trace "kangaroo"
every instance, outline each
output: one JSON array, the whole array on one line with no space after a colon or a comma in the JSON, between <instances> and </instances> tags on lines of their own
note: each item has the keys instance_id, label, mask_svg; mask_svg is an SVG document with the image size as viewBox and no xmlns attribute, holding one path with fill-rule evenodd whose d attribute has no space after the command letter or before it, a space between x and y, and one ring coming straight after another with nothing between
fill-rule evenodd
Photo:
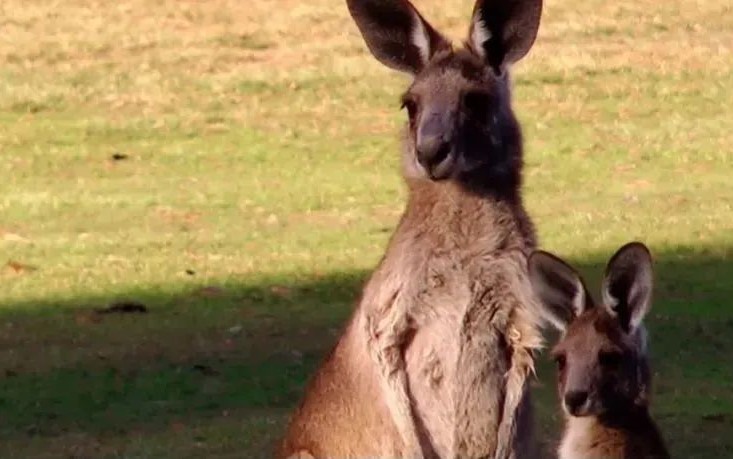
<instances>
[{"instance_id":1,"label":"kangaroo","mask_svg":"<svg viewBox=\"0 0 733 459\"><path fill-rule=\"evenodd\" d=\"M303 400L293 415L281 445L278 457L353 458L536 458L531 451L531 418L527 383L534 364L533 351L541 346L541 316L527 277L526 257L536 245L534 228L524 208L520 193L523 146L520 128L510 105L509 67L528 53L536 37L542 9L541 0L481 0L475 5L466 46L455 49L407 0L347 0L348 8L372 55L383 64L414 78L401 100L408 117L403 136L402 172L408 189L407 205L382 260L366 284L356 308L341 337L307 386Z\"/></svg>"},{"instance_id":2,"label":"kangaroo","mask_svg":"<svg viewBox=\"0 0 733 459\"><path fill-rule=\"evenodd\" d=\"M553 315L552 321L564 334L552 352L558 367L558 388L567 421L565 431L559 449L559 459L670 459L661 435L649 412L651 375L647 350L647 334L642 321L650 308L653 285L652 260L649 250L641 243L633 242L621 247L608 263L602 288L603 306L596 306L577 272L562 260L546 252L538 251L531 255L528 262L530 280L539 298Z\"/></svg>"}]
</instances>

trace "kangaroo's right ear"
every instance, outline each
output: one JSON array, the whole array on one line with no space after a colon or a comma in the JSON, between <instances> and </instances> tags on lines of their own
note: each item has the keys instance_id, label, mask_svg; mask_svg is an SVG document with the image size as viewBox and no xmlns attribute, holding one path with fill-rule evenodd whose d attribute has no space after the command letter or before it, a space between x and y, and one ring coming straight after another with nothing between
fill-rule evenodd
<instances>
[{"instance_id":1,"label":"kangaroo's right ear","mask_svg":"<svg viewBox=\"0 0 733 459\"><path fill-rule=\"evenodd\" d=\"M534 43L538 32L542 10L542 0L477 0L474 9L473 18L469 33L469 44L473 50L483 57L492 68L499 73L526 55Z\"/></svg>"},{"instance_id":2,"label":"kangaroo's right ear","mask_svg":"<svg viewBox=\"0 0 733 459\"><path fill-rule=\"evenodd\" d=\"M406 0L346 0L351 15L358 27L371 53L382 63L388 67L414 75L421 71L430 59L438 50L451 48L449 42L444 38L426 21L421 16L410 2Z\"/></svg>"},{"instance_id":3,"label":"kangaroo's right ear","mask_svg":"<svg viewBox=\"0 0 733 459\"><path fill-rule=\"evenodd\" d=\"M569 323L584 311L593 306L592 300L580 275L568 264L561 259L547 252L541 251L534 251L528 259L528 266L529 278L535 293L544 306L543 311L545 318L559 330L564 331Z\"/></svg>"},{"instance_id":4,"label":"kangaroo's right ear","mask_svg":"<svg viewBox=\"0 0 733 459\"><path fill-rule=\"evenodd\" d=\"M612 257L608 263L602 289L604 305L612 316L617 317L622 327L629 333L635 331L641 324L643 319L650 309L653 286L653 265L651 253L645 245L639 242L631 242L620 248Z\"/></svg>"}]
</instances>

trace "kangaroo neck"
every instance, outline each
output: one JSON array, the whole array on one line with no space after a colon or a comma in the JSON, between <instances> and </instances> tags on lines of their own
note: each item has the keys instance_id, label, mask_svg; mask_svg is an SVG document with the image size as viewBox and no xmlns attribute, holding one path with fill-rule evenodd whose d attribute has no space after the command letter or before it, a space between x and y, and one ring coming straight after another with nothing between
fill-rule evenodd
<instances>
[{"instance_id":1,"label":"kangaroo neck","mask_svg":"<svg viewBox=\"0 0 733 459\"><path fill-rule=\"evenodd\" d=\"M568 417L564 436L560 447L559 454L560 459L584 459L592 457L601 457L611 459L669 459L668 453L661 436L646 407L636 407L631 410L595 417Z\"/></svg>"},{"instance_id":2,"label":"kangaroo neck","mask_svg":"<svg viewBox=\"0 0 733 459\"><path fill-rule=\"evenodd\" d=\"M449 238L459 247L466 245L487 244L496 249L527 249L535 246L534 228L524 208L518 191L506 196L500 196L488 193L478 193L468 190L461 184L453 182L432 182L423 180L410 183L408 202L401 224L402 230L412 232L416 237L429 236L436 236L440 239Z\"/></svg>"}]
</instances>

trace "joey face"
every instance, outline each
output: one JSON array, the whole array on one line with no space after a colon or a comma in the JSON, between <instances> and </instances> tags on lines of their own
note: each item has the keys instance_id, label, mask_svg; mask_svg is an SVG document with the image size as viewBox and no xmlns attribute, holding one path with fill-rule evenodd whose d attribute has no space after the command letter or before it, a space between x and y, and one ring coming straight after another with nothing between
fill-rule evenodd
<instances>
[{"instance_id":1,"label":"joey face","mask_svg":"<svg viewBox=\"0 0 733 459\"><path fill-rule=\"evenodd\" d=\"M642 378L646 374L642 370L646 363L644 331L640 329L633 334L626 333L617 320L601 307L594 307L584 312L569 324L564 336L551 352L558 368L558 390L563 408L570 416L597 416L633 405L640 397L647 384Z\"/></svg>"}]
</instances>

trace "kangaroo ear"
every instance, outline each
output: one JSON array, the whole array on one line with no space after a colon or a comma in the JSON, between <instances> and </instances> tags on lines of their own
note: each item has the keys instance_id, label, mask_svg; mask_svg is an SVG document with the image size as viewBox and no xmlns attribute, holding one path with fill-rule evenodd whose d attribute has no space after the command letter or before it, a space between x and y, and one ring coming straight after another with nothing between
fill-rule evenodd
<instances>
[{"instance_id":1,"label":"kangaroo ear","mask_svg":"<svg viewBox=\"0 0 733 459\"><path fill-rule=\"evenodd\" d=\"M559 258L547 252L541 251L534 251L528 259L528 268L529 278L536 296L544 305L543 311L546 315L546 319L560 331L564 331L569 323L584 311L593 306L592 300L580 275L568 264Z\"/></svg>"},{"instance_id":2,"label":"kangaroo ear","mask_svg":"<svg viewBox=\"0 0 733 459\"><path fill-rule=\"evenodd\" d=\"M623 329L630 333L636 330L641 324L651 305L653 286L653 265L651 253L643 243L633 242L622 246L612 257L607 266L602 288L602 292L604 305L613 316L617 317Z\"/></svg>"},{"instance_id":3,"label":"kangaroo ear","mask_svg":"<svg viewBox=\"0 0 733 459\"><path fill-rule=\"evenodd\" d=\"M469 35L469 46L478 54L482 56L497 73L502 73L506 68L519 60L527 54L536 39L539 27L542 8L542 0L477 0L474 9Z\"/></svg>"},{"instance_id":4,"label":"kangaroo ear","mask_svg":"<svg viewBox=\"0 0 733 459\"><path fill-rule=\"evenodd\" d=\"M449 42L444 38L426 21L421 16L410 2L406 0L346 0L351 15L360 31L369 49L376 59L388 67L414 75L423 69L432 56L439 50L450 48Z\"/></svg>"}]
</instances>

